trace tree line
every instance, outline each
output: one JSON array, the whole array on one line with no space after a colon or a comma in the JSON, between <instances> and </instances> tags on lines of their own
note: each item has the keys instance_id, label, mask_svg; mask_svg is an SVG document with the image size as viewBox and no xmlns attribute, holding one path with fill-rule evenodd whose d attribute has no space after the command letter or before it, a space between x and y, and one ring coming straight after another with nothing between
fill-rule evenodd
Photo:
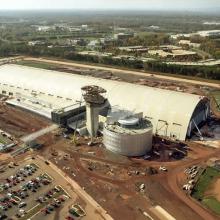
<instances>
[{"instance_id":1,"label":"tree line","mask_svg":"<svg viewBox=\"0 0 220 220\"><path fill-rule=\"evenodd\" d=\"M150 61L143 63L143 61L136 59L130 59L125 57L116 59L110 56L106 57L93 56L89 55L81 55L79 54L71 48L64 48L60 47L48 48L44 46L40 46L30 47L24 44L16 44L10 45L4 42L0 42L0 56L5 57L17 54L21 55L40 56L44 56L53 57L78 61L92 63L117 66L128 68L148 71L165 73L199 77L207 79L211 79L220 80L220 66L188 66L168 64L164 63L160 61Z\"/></svg>"},{"instance_id":2,"label":"tree line","mask_svg":"<svg viewBox=\"0 0 220 220\"><path fill-rule=\"evenodd\" d=\"M220 80L220 66L187 66L162 63L158 61L148 61L148 62L144 64L144 69L147 70L158 72L174 74L182 75L187 76L192 76L199 77L207 79L211 79Z\"/></svg>"}]
</instances>

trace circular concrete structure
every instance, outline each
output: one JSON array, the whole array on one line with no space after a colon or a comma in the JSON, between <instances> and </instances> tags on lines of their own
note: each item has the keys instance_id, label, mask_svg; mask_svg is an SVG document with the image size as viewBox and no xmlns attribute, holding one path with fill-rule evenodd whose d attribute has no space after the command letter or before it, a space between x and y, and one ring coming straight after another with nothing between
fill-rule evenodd
<instances>
[{"instance_id":1,"label":"circular concrete structure","mask_svg":"<svg viewBox=\"0 0 220 220\"><path fill-rule=\"evenodd\" d=\"M129 124L128 126L122 125L119 123L112 125L107 125L104 127L103 136L103 142L106 148L111 151L125 156L140 156L144 155L151 150L152 146L152 136L153 130L152 125L149 121L145 120L142 120L137 123L138 124L126 123Z\"/></svg>"}]
</instances>

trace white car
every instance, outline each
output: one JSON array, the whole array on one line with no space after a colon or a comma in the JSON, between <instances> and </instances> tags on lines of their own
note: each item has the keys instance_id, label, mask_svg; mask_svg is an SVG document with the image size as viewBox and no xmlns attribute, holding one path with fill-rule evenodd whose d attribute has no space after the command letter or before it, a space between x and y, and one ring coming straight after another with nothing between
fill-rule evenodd
<instances>
[{"instance_id":1,"label":"white car","mask_svg":"<svg viewBox=\"0 0 220 220\"><path fill-rule=\"evenodd\" d=\"M183 190L185 190L190 191L188 190L192 189L192 185L188 184L184 184L186 185L183 185Z\"/></svg>"},{"instance_id":2,"label":"white car","mask_svg":"<svg viewBox=\"0 0 220 220\"><path fill-rule=\"evenodd\" d=\"M167 171L167 168L163 166L160 166L159 169L161 171Z\"/></svg>"},{"instance_id":3,"label":"white car","mask_svg":"<svg viewBox=\"0 0 220 220\"><path fill-rule=\"evenodd\" d=\"M196 172L192 174L191 175L190 177L192 178L192 179L196 177L197 173Z\"/></svg>"},{"instance_id":4,"label":"white car","mask_svg":"<svg viewBox=\"0 0 220 220\"><path fill-rule=\"evenodd\" d=\"M196 182L193 180L191 180L187 183L190 184L194 184Z\"/></svg>"}]
</instances>

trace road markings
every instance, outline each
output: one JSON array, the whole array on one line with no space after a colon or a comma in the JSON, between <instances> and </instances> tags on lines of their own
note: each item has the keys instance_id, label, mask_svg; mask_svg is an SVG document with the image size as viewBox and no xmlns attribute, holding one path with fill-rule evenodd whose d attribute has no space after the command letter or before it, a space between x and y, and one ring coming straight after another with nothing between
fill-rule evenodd
<instances>
[{"instance_id":1,"label":"road markings","mask_svg":"<svg viewBox=\"0 0 220 220\"><path fill-rule=\"evenodd\" d=\"M40 205L41 204L38 204L36 205L27 211L28 212L30 212L34 209Z\"/></svg>"},{"instance_id":2,"label":"road markings","mask_svg":"<svg viewBox=\"0 0 220 220\"><path fill-rule=\"evenodd\" d=\"M40 213L42 211L39 211L37 212L28 219L31 219L33 218Z\"/></svg>"},{"instance_id":3,"label":"road markings","mask_svg":"<svg viewBox=\"0 0 220 220\"><path fill-rule=\"evenodd\" d=\"M15 199L20 202L21 200L22 199L17 196L14 196L14 200Z\"/></svg>"},{"instance_id":4,"label":"road markings","mask_svg":"<svg viewBox=\"0 0 220 220\"><path fill-rule=\"evenodd\" d=\"M57 186L60 187L66 194L69 198L71 198L70 194L60 185Z\"/></svg>"},{"instance_id":5,"label":"road markings","mask_svg":"<svg viewBox=\"0 0 220 220\"><path fill-rule=\"evenodd\" d=\"M31 164L35 165L39 170L40 166L38 164L34 163Z\"/></svg>"},{"instance_id":6,"label":"road markings","mask_svg":"<svg viewBox=\"0 0 220 220\"><path fill-rule=\"evenodd\" d=\"M31 159L30 155L28 158L27 156L24 160L26 161L31 160Z\"/></svg>"},{"instance_id":7,"label":"road markings","mask_svg":"<svg viewBox=\"0 0 220 220\"><path fill-rule=\"evenodd\" d=\"M48 175L46 176L50 178L50 180L52 180L53 182L54 178L50 176L46 171L43 175Z\"/></svg>"}]
</instances>

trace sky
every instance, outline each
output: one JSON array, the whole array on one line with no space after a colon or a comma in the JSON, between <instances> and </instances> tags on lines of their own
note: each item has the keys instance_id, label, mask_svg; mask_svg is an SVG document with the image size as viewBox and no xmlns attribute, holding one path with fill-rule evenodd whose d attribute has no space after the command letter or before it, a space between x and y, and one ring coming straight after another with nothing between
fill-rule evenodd
<instances>
[{"instance_id":1,"label":"sky","mask_svg":"<svg viewBox=\"0 0 220 220\"><path fill-rule=\"evenodd\" d=\"M205 10L208 8L220 8L220 0L0 0L0 10L8 9L13 10L20 9L18 10L35 9L124 9L131 10L135 9L150 10L176 10L174 9L183 10Z\"/></svg>"}]
</instances>

